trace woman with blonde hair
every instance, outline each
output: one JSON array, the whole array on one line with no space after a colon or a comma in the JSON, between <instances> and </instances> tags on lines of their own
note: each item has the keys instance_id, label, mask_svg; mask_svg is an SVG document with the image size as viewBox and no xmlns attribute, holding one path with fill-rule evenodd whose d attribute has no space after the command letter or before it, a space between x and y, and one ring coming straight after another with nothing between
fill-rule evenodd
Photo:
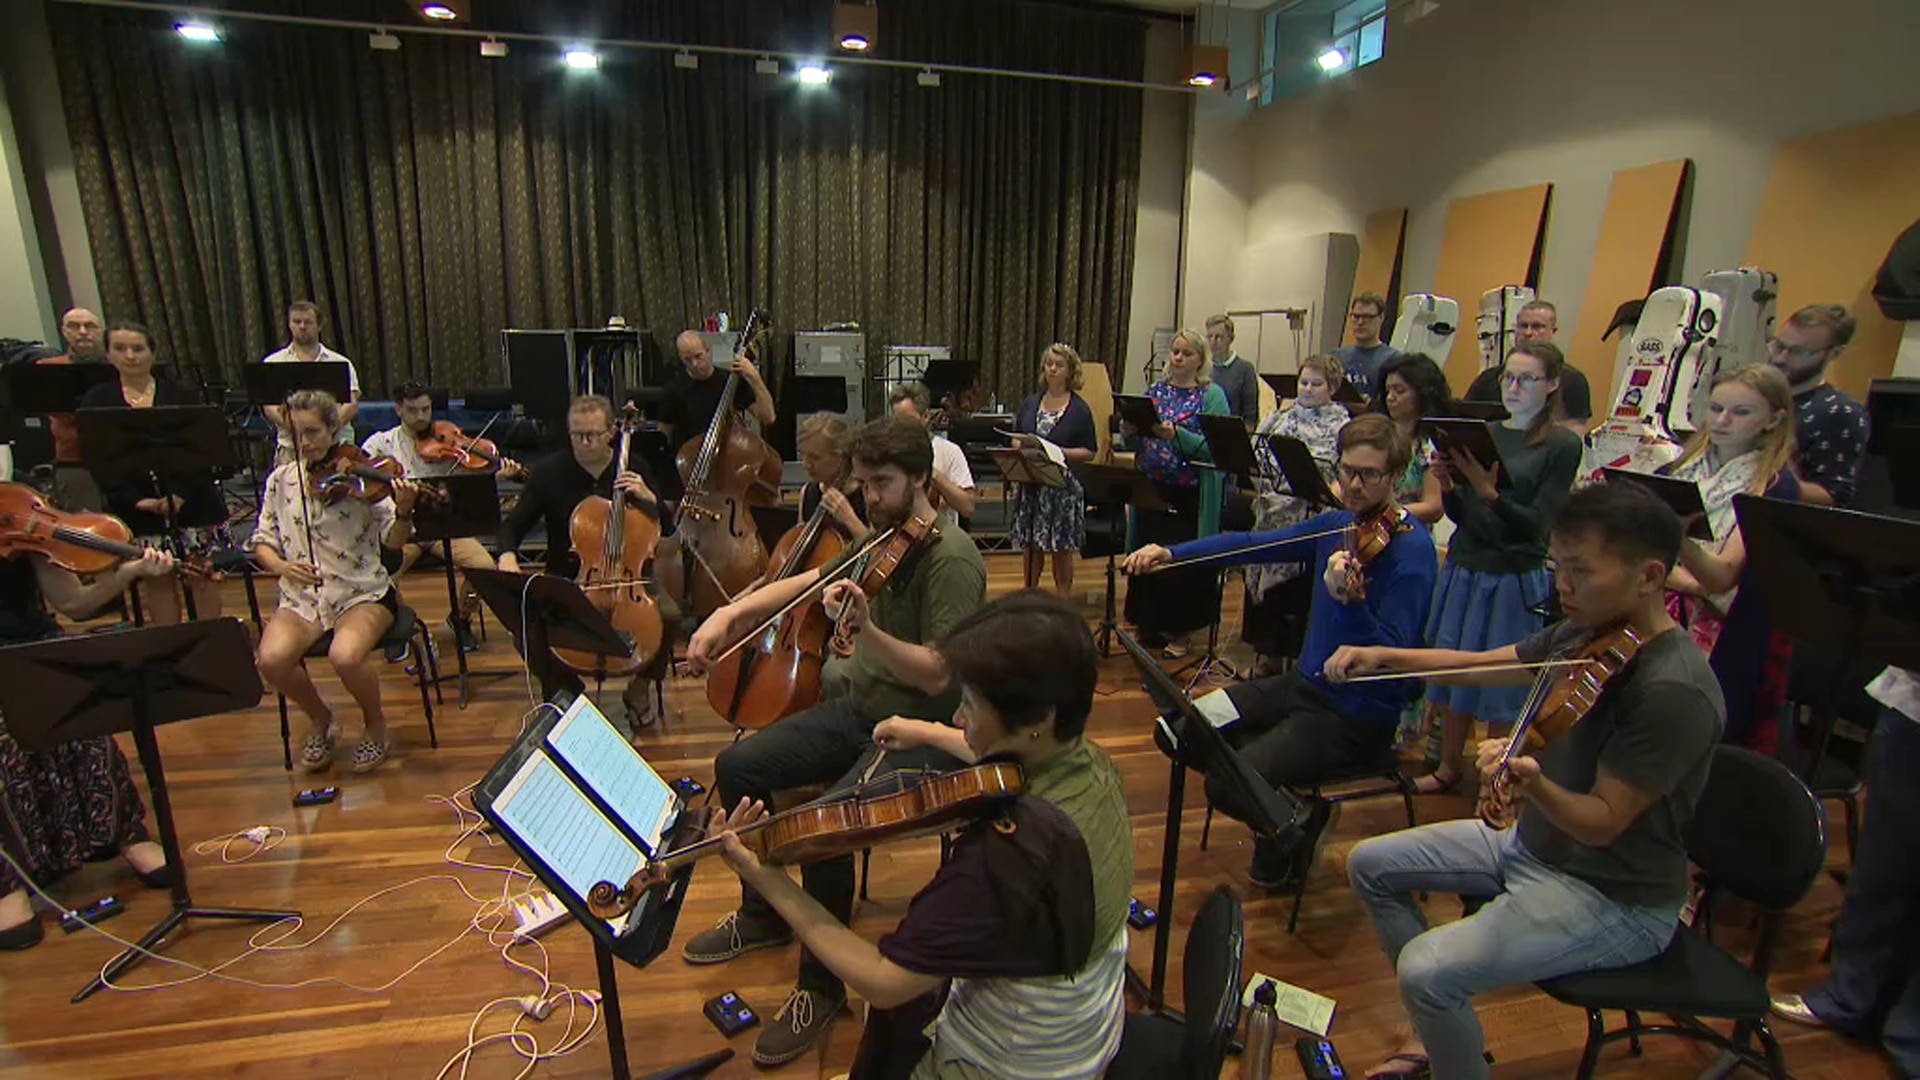
<instances>
[{"instance_id":1,"label":"woman with blonde hair","mask_svg":"<svg viewBox=\"0 0 1920 1080\"><path fill-rule=\"evenodd\" d=\"M1077 477L1069 468L1063 488L1028 484L1015 488L1011 512L1010 535L1013 545L1023 552L1025 588L1037 588L1043 563L1051 558L1053 584L1061 596L1071 598L1076 560L1085 540L1086 495ZM1041 388L1023 401L1015 417L1014 432L1041 437L1059 447L1068 464L1091 461L1097 451L1097 431L1091 408L1077 392L1081 386L1081 359L1071 345L1054 342L1041 356Z\"/></svg>"},{"instance_id":2,"label":"woman with blonde hair","mask_svg":"<svg viewBox=\"0 0 1920 1080\"><path fill-rule=\"evenodd\" d=\"M1784 701L1791 649L1788 637L1774 630L1757 591L1743 588L1748 559L1732 500L1741 493L1798 502L1799 483L1790 467L1796 444L1794 403L1786 378L1772 366L1761 363L1716 377L1711 392L1708 424L1691 438L1680 458L1658 470L1663 474L1698 484L1713 539L1705 541L1689 537L1682 545L1680 560L1669 576L1669 609L1707 654L1721 683L1728 711L1724 740L1771 755L1775 749L1778 709Z\"/></svg>"},{"instance_id":3,"label":"woman with blonde hair","mask_svg":"<svg viewBox=\"0 0 1920 1080\"><path fill-rule=\"evenodd\" d=\"M801 520L809 519L824 501L831 520L848 539L855 539L867 533L865 500L861 487L852 477L850 450L853 428L843 415L830 413L815 413L801 421L796 432L796 449L810 483L801 489Z\"/></svg>"},{"instance_id":4,"label":"woman with blonde hair","mask_svg":"<svg viewBox=\"0 0 1920 1080\"><path fill-rule=\"evenodd\" d=\"M1310 356L1299 363L1296 398L1285 408L1269 414L1258 427L1254 441L1257 468L1252 506L1255 532L1272 532L1306 520L1313 508L1294 494L1270 446L1273 435L1296 438L1306 445L1328 486L1333 486L1337 435L1350 417L1346 407L1332 400L1345 380L1341 361L1332 355ZM1252 564L1245 567L1247 593L1243 637L1260 658L1257 676L1280 674L1285 661L1297 658L1304 640L1315 580L1303 563Z\"/></svg>"},{"instance_id":5,"label":"woman with blonde hair","mask_svg":"<svg viewBox=\"0 0 1920 1080\"><path fill-rule=\"evenodd\" d=\"M1171 545L1218 534L1224 485L1219 470L1196 468L1196 463L1212 464L1213 456L1197 419L1201 414L1232 416L1224 392L1208 378L1206 337L1194 330L1181 330L1171 339L1165 376L1145 391L1154 402L1161 422L1153 431L1140 431L1123 421L1120 432L1127 446L1138 445L1137 466L1156 483L1167 509L1147 511L1134 506L1129 522L1128 551L1149 544ZM1214 624L1220 615L1217 570L1203 566L1173 570L1131 580L1127 590L1126 618L1137 627L1144 644L1163 646L1169 660L1187 656L1189 634Z\"/></svg>"}]
</instances>

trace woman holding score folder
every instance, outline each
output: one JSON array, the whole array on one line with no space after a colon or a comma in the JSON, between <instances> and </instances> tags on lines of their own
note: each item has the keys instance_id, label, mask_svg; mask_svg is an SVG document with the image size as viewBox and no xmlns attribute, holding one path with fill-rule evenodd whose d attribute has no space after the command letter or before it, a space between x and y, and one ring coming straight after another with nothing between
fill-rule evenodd
<instances>
[{"instance_id":1,"label":"woman holding score folder","mask_svg":"<svg viewBox=\"0 0 1920 1080\"><path fill-rule=\"evenodd\" d=\"M1071 597L1076 557L1085 540L1086 497L1077 476L1068 468L1063 488L1026 484L1014 489L1010 528L1012 543L1023 552L1025 588L1038 588L1042 564L1050 559L1054 587L1064 597ZM1091 461L1097 451L1097 433L1090 405L1076 392L1081 386L1081 359L1071 345L1054 342L1041 356L1042 388L1024 399L1015 418L1015 433L1040 437L1058 446L1069 464Z\"/></svg>"}]
</instances>

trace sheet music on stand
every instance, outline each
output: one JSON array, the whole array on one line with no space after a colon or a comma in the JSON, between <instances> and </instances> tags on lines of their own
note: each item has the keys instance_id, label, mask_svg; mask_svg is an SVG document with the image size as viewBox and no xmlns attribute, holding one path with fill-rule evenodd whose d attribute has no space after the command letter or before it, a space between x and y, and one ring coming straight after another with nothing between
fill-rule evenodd
<instances>
[{"instance_id":1,"label":"sheet music on stand","mask_svg":"<svg viewBox=\"0 0 1920 1080\"><path fill-rule=\"evenodd\" d=\"M1008 436L1014 445L1010 447L989 449L987 453L1009 482L1051 487L1066 487L1067 460L1061 447L1038 435L995 429L1001 434Z\"/></svg>"}]
</instances>

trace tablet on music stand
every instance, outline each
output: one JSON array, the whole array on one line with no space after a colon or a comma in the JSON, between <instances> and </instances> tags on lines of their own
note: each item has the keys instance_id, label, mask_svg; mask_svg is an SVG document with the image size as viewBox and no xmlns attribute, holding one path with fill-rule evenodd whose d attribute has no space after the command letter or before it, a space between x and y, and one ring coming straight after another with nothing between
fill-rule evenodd
<instances>
[{"instance_id":1,"label":"tablet on music stand","mask_svg":"<svg viewBox=\"0 0 1920 1080\"><path fill-rule=\"evenodd\" d=\"M1635 484L1652 493L1671 508L1683 519L1695 517L1688 530L1689 536L1708 541L1716 539L1706 517L1703 498L1696 482L1658 474L1652 474L1605 466L1602 471L1606 481Z\"/></svg>"},{"instance_id":2,"label":"tablet on music stand","mask_svg":"<svg viewBox=\"0 0 1920 1080\"><path fill-rule=\"evenodd\" d=\"M302 390L318 390L328 393L335 401L344 403L351 400L351 378L348 364L340 361L314 361L310 362L259 362L242 365L243 380L248 392L248 401L257 406L281 406L292 393Z\"/></svg>"},{"instance_id":3,"label":"tablet on music stand","mask_svg":"<svg viewBox=\"0 0 1920 1080\"><path fill-rule=\"evenodd\" d=\"M1459 417L1426 418L1422 424L1437 448L1443 452L1459 449L1471 455L1484 467L1490 470L1503 463L1493 439L1488 421ZM1496 486L1507 487L1511 485L1511 478L1503 465L1496 475Z\"/></svg>"},{"instance_id":4,"label":"tablet on music stand","mask_svg":"<svg viewBox=\"0 0 1920 1080\"><path fill-rule=\"evenodd\" d=\"M1114 394L1113 398L1117 414L1125 421L1135 427L1143 435L1147 435L1162 422L1156 404L1150 396L1138 395Z\"/></svg>"}]
</instances>

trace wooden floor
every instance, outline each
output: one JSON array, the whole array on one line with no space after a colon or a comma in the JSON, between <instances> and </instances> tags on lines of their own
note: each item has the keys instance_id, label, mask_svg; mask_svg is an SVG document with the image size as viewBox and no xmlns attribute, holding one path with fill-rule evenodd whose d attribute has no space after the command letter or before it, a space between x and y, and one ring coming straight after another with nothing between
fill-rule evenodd
<instances>
[{"instance_id":1,"label":"wooden floor","mask_svg":"<svg viewBox=\"0 0 1920 1080\"><path fill-rule=\"evenodd\" d=\"M0 955L0 1079L72 1077L433 1077L464 1043L476 1010L492 999L540 992L536 979L508 967L480 935L463 934L477 908L451 882L456 878L481 899L501 894L503 874L447 866L442 854L461 832L443 798L477 779L508 744L529 701L516 657L497 629L479 654L472 706L438 711L439 750L430 752L415 690L394 667L383 684L400 742L396 759L375 775L328 774L342 795L332 806L294 811L289 795L315 782L283 773L273 697L251 712L168 726L160 740L184 846L263 823L288 829L285 846L240 865L223 865L218 855L188 855L195 900L206 905L300 908L308 922L287 943L306 943L367 895L427 877L362 907L309 949L252 955L224 973L268 984L328 980L280 992L209 980L67 1004L69 996L118 950L92 934L59 934L28 953ZM1297 934L1285 931L1286 902L1248 889L1246 831L1225 818L1216 822L1209 851L1200 851L1201 795L1189 783L1175 908L1170 996L1178 1004L1181 945L1198 900L1224 882L1246 901L1246 972L1266 972L1337 999L1333 1038L1350 1069L1360 1070L1390 1053L1402 1016L1391 975L1342 870L1355 841L1402 824L1397 799L1350 805L1311 885ZM678 958L678 942L724 915L737 901L737 880L717 865L696 872L673 949L645 970L621 970L627 1037L636 1076L729 1045L702 1018L700 1002L730 988L769 1016L781 1003L797 960L793 948L756 954L726 966L693 969ZM1155 902L1169 770L1148 736L1150 710L1122 655L1107 661L1091 734L1120 762L1134 816L1138 898ZM1585 1030L1582 1015L1527 989L1479 1002L1500 1078L1572 1075ZM670 721L648 739L649 756L664 775L711 780L711 761L733 734L706 705L697 681L669 685ZM859 908L854 927L872 937L890 928L935 866L938 846L931 839L875 851L870 901ZM110 892L130 902L107 929L134 938L166 913L166 894L143 889L118 862L89 867L52 890L66 904L83 904ZM1822 977L1818 956L1840 894L1824 877L1795 912L1776 966L1776 988L1801 989ZM1788 1064L1802 1079L1890 1076L1884 1059L1847 1041L1787 1027ZM1639 1061L1611 1052L1601 1076L1684 1077L1700 1071L1708 1054L1659 1039ZM165 949L168 956L204 966L227 962L245 950L250 929L201 923ZM564 926L545 938L554 981L584 988L595 981L586 933ZM780 1071L791 1078L836 1076L849 1066L860 1028L849 1018L837 1024L819 1052ZM599 1030L573 1056L540 1064L536 1076L606 1076L606 1040ZM445 587L431 571L408 578L408 598L430 620L446 613ZM523 1065L502 1042L479 1051L471 1076L514 1077ZM146 962L128 977L137 986L188 978L193 972ZM990 555L992 593L1018 587L1016 557ZM1469 813L1464 799L1429 798L1418 805L1423 821ZM714 1075L750 1076L751 1032L732 1040L739 1057ZM497 866L512 858L476 838L455 853ZM565 1018L528 1025L545 1049L560 1040ZM365 993L330 981L380 988L448 942L451 946L390 988ZM1135 934L1135 966L1148 970L1153 937ZM496 1009L481 1031L504 1031L514 1014ZM1290 1053L1281 1054L1274 1075L1300 1075ZM1081 568L1082 589L1101 587L1095 565ZM1458 915L1445 897L1430 906L1436 920ZM330 676L320 683L332 702L347 700ZM238 586L228 585L229 610L245 613ZM513 951L538 966L538 950Z\"/></svg>"}]
</instances>

